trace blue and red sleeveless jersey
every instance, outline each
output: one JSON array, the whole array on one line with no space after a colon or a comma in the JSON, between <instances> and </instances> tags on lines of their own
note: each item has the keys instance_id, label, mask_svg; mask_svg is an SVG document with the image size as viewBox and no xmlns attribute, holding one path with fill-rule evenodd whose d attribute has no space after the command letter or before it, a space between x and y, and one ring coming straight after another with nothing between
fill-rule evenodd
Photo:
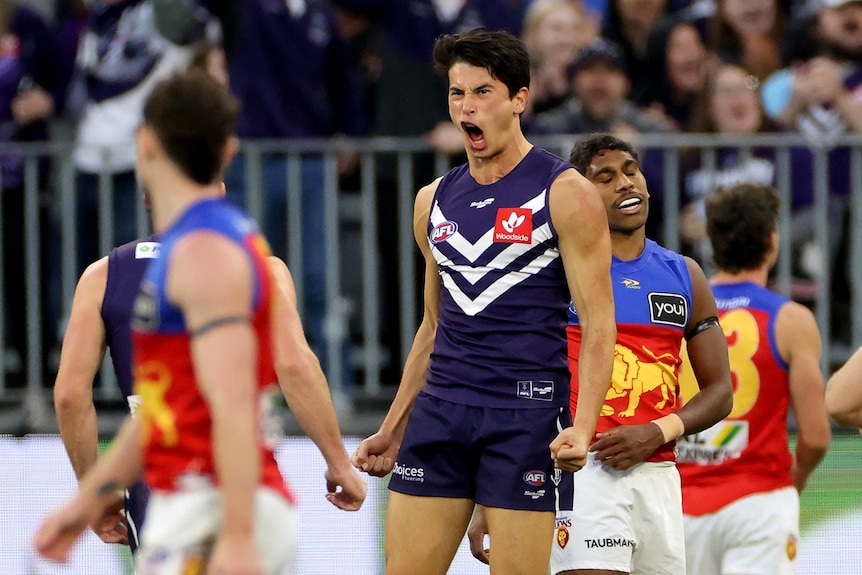
<instances>
[{"instance_id":1,"label":"blue and red sleeveless jersey","mask_svg":"<svg viewBox=\"0 0 862 575\"><path fill-rule=\"evenodd\" d=\"M108 254L107 280L101 308L101 315L106 331L106 340L117 381L125 400L132 394L132 349L130 323L134 301L138 294L141 282L149 263L159 255L160 245L155 235L144 239L138 239L115 248Z\"/></svg>"},{"instance_id":2,"label":"blue and red sleeveless jersey","mask_svg":"<svg viewBox=\"0 0 862 575\"><path fill-rule=\"evenodd\" d=\"M430 394L457 403L493 408L566 406L570 387L564 336L569 293L548 206L550 186L561 173L573 166L535 146L510 173L491 185L479 185L471 175L467 164L450 171L440 182L433 199L428 226L428 240L442 279L440 315L425 391Z\"/></svg>"},{"instance_id":3,"label":"blue and red sleeveless jersey","mask_svg":"<svg viewBox=\"0 0 862 575\"><path fill-rule=\"evenodd\" d=\"M679 388L678 378L681 361L681 348L693 300L693 291L690 274L684 257L647 239L643 253L633 260L625 261L613 257L611 269L617 329L612 379L597 426L597 433L622 425L642 424L676 411ZM577 313L573 305L569 307L568 350L572 379L571 410L575 412L578 394L577 373L581 342L581 332ZM672 461L674 457L674 442L669 442L654 452L647 461Z\"/></svg>"},{"instance_id":4,"label":"blue and red sleeveless jersey","mask_svg":"<svg viewBox=\"0 0 862 575\"><path fill-rule=\"evenodd\" d=\"M778 310L790 300L755 283L743 282L732 284L716 284L713 288L722 328L727 339L734 394L733 408L729 416L706 431L683 438L678 445L683 492L683 506L685 514L700 515L714 512L744 496L771 491L793 485L789 471L793 461L788 444L787 421L790 397L788 367L778 351L775 339L775 322ZM688 400L696 391L686 376L683 380L683 399Z\"/></svg>"},{"instance_id":5,"label":"blue and red sleeveless jersey","mask_svg":"<svg viewBox=\"0 0 862 575\"><path fill-rule=\"evenodd\" d=\"M187 477L202 478L217 483L213 455L211 414L198 386L191 357L191 340L181 310L166 297L166 283L172 249L178 241L189 233L205 230L222 234L241 246L253 264L253 295L251 322L257 338L257 385L262 405L278 391L271 348L272 282L266 261L269 249L256 224L240 210L222 200L206 199L194 204L163 234L160 257L152 262L145 274L135 306L132 323L134 350L135 392L141 396L140 416L143 422L146 482L152 488L172 491L180 488ZM293 499L278 469L273 453L275 442L263 433L263 414L258 414L261 461L261 483Z\"/></svg>"}]
</instances>

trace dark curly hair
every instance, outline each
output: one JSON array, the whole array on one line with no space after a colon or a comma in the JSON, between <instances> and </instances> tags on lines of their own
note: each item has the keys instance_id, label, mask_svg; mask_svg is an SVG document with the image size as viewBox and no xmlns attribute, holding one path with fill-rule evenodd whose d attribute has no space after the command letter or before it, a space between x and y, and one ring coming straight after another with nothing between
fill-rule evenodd
<instances>
[{"instance_id":1,"label":"dark curly hair","mask_svg":"<svg viewBox=\"0 0 862 575\"><path fill-rule=\"evenodd\" d=\"M772 186L756 183L740 183L720 188L706 199L705 206L706 211L707 233L713 247L713 263L718 269L731 273L757 269L764 263L770 248L770 236L776 229L781 200Z\"/></svg>"},{"instance_id":2,"label":"dark curly hair","mask_svg":"<svg viewBox=\"0 0 862 575\"><path fill-rule=\"evenodd\" d=\"M595 133L581 139L575 143L570 154L569 162L575 166L581 173L585 173L587 167L596 156L607 150L617 150L628 153L637 161L639 161L637 152L631 144L612 135L603 133Z\"/></svg>"}]
</instances>

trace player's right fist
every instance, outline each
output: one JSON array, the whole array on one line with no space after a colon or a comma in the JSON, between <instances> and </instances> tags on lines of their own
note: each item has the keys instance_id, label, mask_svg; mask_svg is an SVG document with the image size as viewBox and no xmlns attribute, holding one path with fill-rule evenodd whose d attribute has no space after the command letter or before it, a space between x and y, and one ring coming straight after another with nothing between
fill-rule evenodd
<instances>
[{"instance_id":1,"label":"player's right fist","mask_svg":"<svg viewBox=\"0 0 862 575\"><path fill-rule=\"evenodd\" d=\"M389 433L379 432L362 441L350 460L355 467L373 476L382 477L390 473L394 466L401 443L396 442Z\"/></svg>"}]
</instances>

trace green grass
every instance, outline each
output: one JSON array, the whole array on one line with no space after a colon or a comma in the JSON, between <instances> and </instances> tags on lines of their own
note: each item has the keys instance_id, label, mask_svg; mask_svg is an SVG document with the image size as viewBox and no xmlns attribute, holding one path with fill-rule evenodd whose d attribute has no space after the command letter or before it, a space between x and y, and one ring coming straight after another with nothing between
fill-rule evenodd
<instances>
[{"instance_id":1,"label":"green grass","mask_svg":"<svg viewBox=\"0 0 862 575\"><path fill-rule=\"evenodd\" d=\"M801 497L800 518L800 527L802 532L827 516L854 508L862 509L862 438L858 433L842 431L834 434L828 454L809 479L807 486Z\"/></svg>"}]
</instances>

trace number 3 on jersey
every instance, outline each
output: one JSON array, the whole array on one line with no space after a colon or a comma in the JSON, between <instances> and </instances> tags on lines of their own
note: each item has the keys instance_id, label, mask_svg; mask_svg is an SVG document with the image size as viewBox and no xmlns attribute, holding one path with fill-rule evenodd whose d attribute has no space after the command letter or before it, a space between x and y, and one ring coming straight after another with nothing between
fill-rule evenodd
<instances>
[{"instance_id":1,"label":"number 3 on jersey","mask_svg":"<svg viewBox=\"0 0 862 575\"><path fill-rule=\"evenodd\" d=\"M734 395L733 408L727 419L740 418L747 414L755 404L760 390L760 374L753 360L760 344L760 334L756 319L747 309L736 309L722 315L720 322L727 341ZM692 398L699 390L688 356L685 343L683 343L682 364L679 377L681 395L683 404Z\"/></svg>"}]
</instances>

